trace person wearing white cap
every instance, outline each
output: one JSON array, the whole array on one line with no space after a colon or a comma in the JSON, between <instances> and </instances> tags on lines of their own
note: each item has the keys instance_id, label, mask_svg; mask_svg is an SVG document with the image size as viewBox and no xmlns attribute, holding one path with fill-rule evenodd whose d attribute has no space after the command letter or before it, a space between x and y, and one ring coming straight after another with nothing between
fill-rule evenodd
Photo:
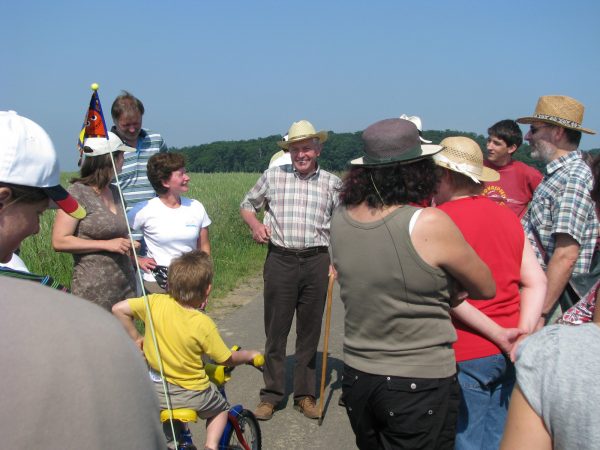
<instances>
[{"instance_id":1,"label":"person wearing white cap","mask_svg":"<svg viewBox=\"0 0 600 450\"><path fill-rule=\"evenodd\" d=\"M114 303L123 299L135 296L135 281L130 258L131 241L128 236L128 229L117 187L111 184L115 171L120 172L123 164L124 152L132 152L136 150L126 145L113 132L108 132L108 138L86 138L83 149L85 157L80 172L80 177L73 178L69 192L85 206L88 213L84 219L77 219L58 211L52 232L52 245L56 251L73 253L74 265L71 287L73 293L100 305L109 311Z\"/></svg>"},{"instance_id":2,"label":"person wearing white cap","mask_svg":"<svg viewBox=\"0 0 600 450\"><path fill-rule=\"evenodd\" d=\"M484 166L483 154L478 144L469 137L446 137L440 144L444 149L432 158L443 172L434 201L455 223L466 240L490 269L496 283L496 296L486 301L468 299L451 311L458 339L453 345L459 369L458 378L462 392L457 427L456 450L489 448L498 448L503 431L510 397L515 382L514 357L518 342L535 331L540 317L546 289L546 278L526 237L517 214L483 195L484 183L497 181L501 175L496 171Z\"/></svg>"},{"instance_id":3,"label":"person wearing white cap","mask_svg":"<svg viewBox=\"0 0 600 450\"><path fill-rule=\"evenodd\" d=\"M316 403L316 381L315 360L319 340L330 266L329 250L329 226L332 214L338 202L338 192L341 182L338 177L320 168L316 160L328 135L326 131L317 132L312 124L304 119L290 125L288 139L278 142L279 147L289 151L292 163L267 169L240 204L240 214L250 228L254 240L269 247L264 269L264 311L266 342L265 347L266 366L263 375L265 386L260 392L260 402L254 413L259 420L268 420L285 395L285 362L287 338L295 315L297 332L294 373L294 407L311 419L318 419L319 413ZM264 224L257 219L256 213L265 208Z\"/></svg>"},{"instance_id":4,"label":"person wearing white cap","mask_svg":"<svg viewBox=\"0 0 600 450\"><path fill-rule=\"evenodd\" d=\"M77 202L60 184L60 171L53 144L45 131L37 124L13 111L0 111L0 262L6 264L11 261L14 251L18 249L23 239L39 231L39 218L49 205L49 200L77 219L85 217L85 211ZM43 276L27 275L23 272L10 270L4 267L0 271L0 275L31 279L47 285L62 288L49 277Z\"/></svg>"},{"instance_id":5,"label":"person wearing white cap","mask_svg":"<svg viewBox=\"0 0 600 450\"><path fill-rule=\"evenodd\" d=\"M430 144L433 142L432 141L424 139L422 136L422 122L419 116L409 116L405 114L403 114L398 118L405 120L407 120L413 123L416 127L418 131L420 141L425 144Z\"/></svg>"},{"instance_id":6,"label":"person wearing white cap","mask_svg":"<svg viewBox=\"0 0 600 450\"><path fill-rule=\"evenodd\" d=\"M281 150L274 154L272 156L270 160L268 168L276 166L282 166L288 164L292 164L290 155L286 148ZM283 141L287 141L288 137L287 132L283 137Z\"/></svg>"},{"instance_id":7,"label":"person wearing white cap","mask_svg":"<svg viewBox=\"0 0 600 450\"><path fill-rule=\"evenodd\" d=\"M0 332L2 372L7 384L2 391L2 407L0 411L0 431L4 448L76 448L82 445L89 449L130 448L163 449L165 445L156 411L158 403L147 375L147 370L139 351L112 317L93 305L65 293L21 279L28 274L0 268ZM67 213L82 219L86 212L59 184L60 170L52 142L44 130L34 122L13 112L1 111L0 116L0 261L6 262L24 238L39 231L39 217L48 206L49 198Z\"/></svg>"}]
</instances>

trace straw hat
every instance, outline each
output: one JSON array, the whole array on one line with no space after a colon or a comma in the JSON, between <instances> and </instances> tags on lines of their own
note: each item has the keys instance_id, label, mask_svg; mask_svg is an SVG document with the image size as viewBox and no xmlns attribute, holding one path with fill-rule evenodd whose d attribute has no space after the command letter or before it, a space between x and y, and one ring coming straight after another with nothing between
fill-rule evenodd
<instances>
[{"instance_id":1,"label":"straw hat","mask_svg":"<svg viewBox=\"0 0 600 450\"><path fill-rule=\"evenodd\" d=\"M495 170L488 168L483 165L483 154L478 144L470 138L460 136L446 138L439 143L444 149L440 152L432 157L437 165L462 174L470 178L477 183L483 181L488 182L500 180L500 174Z\"/></svg>"},{"instance_id":2,"label":"straw hat","mask_svg":"<svg viewBox=\"0 0 600 450\"><path fill-rule=\"evenodd\" d=\"M371 125L363 131L362 138L364 145L364 156L351 161L350 164L356 166L379 166L401 162L410 162L430 156L440 151L442 147L438 145L427 145L421 143L417 127L413 122L402 119L385 119Z\"/></svg>"},{"instance_id":3,"label":"straw hat","mask_svg":"<svg viewBox=\"0 0 600 450\"><path fill-rule=\"evenodd\" d=\"M549 96L541 96L538 101L535 111L533 115L517 119L517 123L529 124L535 121L540 121L589 134L596 134L595 131L588 129L582 127L584 111L584 106L576 100L567 96L551 95Z\"/></svg>"},{"instance_id":4,"label":"straw hat","mask_svg":"<svg viewBox=\"0 0 600 450\"><path fill-rule=\"evenodd\" d=\"M277 143L278 146L283 149L288 149L289 144L299 141L312 138L318 138L321 144L327 140L328 134L326 131L321 131L317 132L312 124L306 120L300 120L300 121L292 123L287 134L288 140L283 140Z\"/></svg>"}]
</instances>

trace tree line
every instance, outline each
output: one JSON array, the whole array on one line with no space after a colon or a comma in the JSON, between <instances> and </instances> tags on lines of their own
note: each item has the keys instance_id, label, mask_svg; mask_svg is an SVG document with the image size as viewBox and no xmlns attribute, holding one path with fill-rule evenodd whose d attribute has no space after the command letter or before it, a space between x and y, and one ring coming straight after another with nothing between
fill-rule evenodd
<instances>
[{"instance_id":1,"label":"tree line","mask_svg":"<svg viewBox=\"0 0 600 450\"><path fill-rule=\"evenodd\" d=\"M204 144L179 148L171 147L170 151L182 152L186 158L186 169L191 172L262 172L267 168L272 155L280 150L276 143L282 139L282 135L273 135L267 137L248 140L228 141L220 141ZM324 143L323 150L319 159L320 165L327 170L334 171L342 171L346 169L350 160L359 156L364 148L361 139L362 131L351 133L338 133L330 132L328 140ZM466 136L475 140L485 152L486 145L486 137L476 133L448 130L430 130L423 133L424 138L436 143L449 136ZM545 164L530 157L528 144L524 143L515 154L514 158L543 171ZM595 155L600 154L600 149L594 149L589 152Z\"/></svg>"}]
</instances>

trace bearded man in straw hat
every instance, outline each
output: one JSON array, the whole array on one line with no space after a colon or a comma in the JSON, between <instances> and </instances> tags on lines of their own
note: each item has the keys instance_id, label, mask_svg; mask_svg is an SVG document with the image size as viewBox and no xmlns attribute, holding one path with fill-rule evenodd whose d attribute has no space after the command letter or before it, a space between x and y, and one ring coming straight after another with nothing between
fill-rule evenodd
<instances>
[{"instance_id":1,"label":"bearded man in straw hat","mask_svg":"<svg viewBox=\"0 0 600 450\"><path fill-rule=\"evenodd\" d=\"M543 312L544 319L549 322L569 306L561 295L567 286L571 275L589 273L598 233L598 221L590 194L593 184L593 177L578 148L582 133L595 134L595 132L582 126L584 106L575 99L565 96L552 95L540 97L533 115L521 118L517 122L531 125L525 137L531 147L531 157L547 162L546 169L547 175L535 192L529 209L522 221L523 225L540 263L547 273L548 287Z\"/></svg>"},{"instance_id":2,"label":"bearded man in straw hat","mask_svg":"<svg viewBox=\"0 0 600 450\"><path fill-rule=\"evenodd\" d=\"M319 413L315 402L316 384L315 364L330 268L329 246L330 242L329 228L333 211L338 203L338 192L342 182L338 177L321 169L316 161L328 134L324 131L317 132L311 123L304 119L290 125L287 139L277 143L280 147L289 151L292 163L267 169L241 202L241 216L251 229L253 238L257 243L268 244L268 252L264 267L264 315L266 340L265 351L264 387L260 392L260 402L254 413L259 420L269 420L285 392L285 356L287 338L296 311L297 330L294 375L294 392L295 408L311 419L319 418ZM265 208L264 224L259 221L255 214Z\"/></svg>"}]
</instances>

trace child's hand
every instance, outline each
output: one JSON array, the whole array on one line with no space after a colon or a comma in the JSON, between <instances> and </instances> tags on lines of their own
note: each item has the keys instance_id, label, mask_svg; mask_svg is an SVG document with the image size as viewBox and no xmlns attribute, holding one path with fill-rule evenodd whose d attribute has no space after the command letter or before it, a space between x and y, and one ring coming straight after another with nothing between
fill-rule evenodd
<instances>
[{"instance_id":1,"label":"child's hand","mask_svg":"<svg viewBox=\"0 0 600 450\"><path fill-rule=\"evenodd\" d=\"M264 355L257 351L253 350L249 350L248 352L250 357L250 359L248 363L249 364L255 367L259 368L263 366L265 362Z\"/></svg>"},{"instance_id":2,"label":"child's hand","mask_svg":"<svg viewBox=\"0 0 600 450\"><path fill-rule=\"evenodd\" d=\"M144 338L143 336L138 337L140 338L135 339L135 344L140 350L143 354L143 350Z\"/></svg>"}]
</instances>

